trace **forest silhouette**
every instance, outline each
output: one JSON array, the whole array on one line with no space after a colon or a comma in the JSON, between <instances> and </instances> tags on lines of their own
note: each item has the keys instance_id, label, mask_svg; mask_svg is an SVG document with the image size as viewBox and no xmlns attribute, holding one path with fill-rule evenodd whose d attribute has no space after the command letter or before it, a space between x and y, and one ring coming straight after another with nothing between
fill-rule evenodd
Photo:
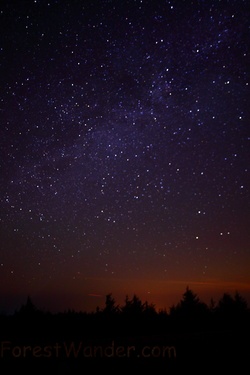
<instances>
[{"instance_id":1,"label":"forest silhouette","mask_svg":"<svg viewBox=\"0 0 250 375\"><path fill-rule=\"evenodd\" d=\"M0 339L1 343L0 368L17 369L23 366L34 371L50 368L55 373L65 374L76 373L86 370L86 366L90 364L93 369L102 369L106 366L114 371L121 368L128 370L135 365L142 369L157 369L175 373L184 369L201 369L200 365L206 363L206 369L213 368L220 365L223 370L235 368L238 372L244 362L249 356L250 310L245 299L237 291L234 296L225 293L216 304L212 299L209 305L205 304L188 286L179 302L168 309L156 311L155 305L146 301L144 302L136 295L126 297L123 305L118 305L111 293L107 293L104 308L97 307L95 311L90 313L71 310L55 313L38 309L29 295L24 305L10 315L0 314ZM62 353L62 345L76 346L76 352L84 347L89 350L88 355L83 359L73 354L68 356ZM93 356L89 345L99 352L99 356ZM142 353L141 349L145 347L145 357L134 353ZM104 353L112 353L106 359ZM113 354L122 354L113 359ZM129 348L132 353L127 352L124 348ZM172 354L166 357L166 350ZM115 350L114 345L119 345Z\"/></svg>"}]
</instances>

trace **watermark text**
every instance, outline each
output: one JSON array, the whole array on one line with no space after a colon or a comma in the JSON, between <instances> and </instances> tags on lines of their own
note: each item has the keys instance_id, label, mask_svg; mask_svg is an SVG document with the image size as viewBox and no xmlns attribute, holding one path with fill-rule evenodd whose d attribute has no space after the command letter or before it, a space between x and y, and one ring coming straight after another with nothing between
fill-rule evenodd
<instances>
[{"instance_id":1,"label":"watermark text","mask_svg":"<svg viewBox=\"0 0 250 375\"><path fill-rule=\"evenodd\" d=\"M107 345L87 345L81 341L77 342L72 341L70 342L66 342L56 343L48 345L17 345L9 341L0 341L0 359L9 358L76 358L74 359L83 358L133 358L137 357L140 358L161 358L172 359L176 358L176 350L175 346L167 345L157 345L138 347L135 345L119 345L113 340Z\"/></svg>"}]
</instances>

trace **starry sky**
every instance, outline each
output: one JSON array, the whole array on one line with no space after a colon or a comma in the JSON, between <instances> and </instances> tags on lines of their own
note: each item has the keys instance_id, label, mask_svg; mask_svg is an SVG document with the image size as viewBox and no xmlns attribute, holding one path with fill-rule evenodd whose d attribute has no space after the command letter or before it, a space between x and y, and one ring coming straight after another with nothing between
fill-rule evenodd
<instances>
[{"instance_id":1,"label":"starry sky","mask_svg":"<svg viewBox=\"0 0 250 375\"><path fill-rule=\"evenodd\" d=\"M29 294L40 307L57 310L72 308L88 311L105 302L105 294L112 292L118 303L135 293L142 299L156 304L157 308L167 308L178 301L188 284L201 297L215 297L221 293L240 291L244 297L250 297L249 170L249 30L250 8L248 0L196 0L192 1L140 0L49 0L1 0L0 5L0 237L0 311L18 307Z\"/></svg>"}]
</instances>

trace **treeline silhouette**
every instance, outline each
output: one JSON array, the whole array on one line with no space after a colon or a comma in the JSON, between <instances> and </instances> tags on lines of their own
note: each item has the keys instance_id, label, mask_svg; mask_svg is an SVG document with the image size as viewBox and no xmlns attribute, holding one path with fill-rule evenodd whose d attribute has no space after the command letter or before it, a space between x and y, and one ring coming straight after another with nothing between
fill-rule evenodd
<instances>
[{"instance_id":1,"label":"treeline silhouette","mask_svg":"<svg viewBox=\"0 0 250 375\"><path fill-rule=\"evenodd\" d=\"M234 369L236 373L243 373L248 363L250 349L249 345L250 329L250 311L246 301L237 291L234 296L225 293L216 304L212 299L209 305L203 303L194 292L187 287L179 303L170 307L168 312L166 309L157 311L153 303L143 302L136 294L132 298L126 297L123 305L118 305L111 293L106 295L104 308L97 307L95 312L90 313L71 310L55 313L38 309L29 297L24 305L14 313L10 315L0 314L0 373L19 372L23 369L25 374L44 373L48 371L55 374L82 374L90 365L93 373L106 370L111 374L123 371L123 373L139 368L140 372L179 374L186 372L199 373L225 373ZM136 349L131 351L133 356L100 358L84 358L81 353L77 359L73 356L67 357L61 353L56 357L56 348L63 348L65 344L69 347L72 343L77 348L90 347L107 348L110 354L112 344L126 352L128 347ZM174 348L176 356L169 358L162 356L164 346ZM55 354L48 358L38 353L46 353L45 348ZM24 357L25 348L35 351ZM145 347L146 359L140 354Z\"/></svg>"},{"instance_id":2,"label":"treeline silhouette","mask_svg":"<svg viewBox=\"0 0 250 375\"><path fill-rule=\"evenodd\" d=\"M111 293L106 295L104 308L97 307L95 312L77 312L72 310L56 313L46 312L37 308L29 295L25 304L12 315L0 314L1 333L15 336L27 334L39 336L49 336L61 339L85 337L105 337L149 335L159 335L172 333L197 332L221 332L249 330L250 324L250 310L245 299L237 291L234 296L225 293L216 304L212 299L209 305L205 304L188 286L179 303L170 307L169 312L165 309L157 311L154 304L142 301L136 294L130 299L127 295L123 305L118 305Z\"/></svg>"}]
</instances>

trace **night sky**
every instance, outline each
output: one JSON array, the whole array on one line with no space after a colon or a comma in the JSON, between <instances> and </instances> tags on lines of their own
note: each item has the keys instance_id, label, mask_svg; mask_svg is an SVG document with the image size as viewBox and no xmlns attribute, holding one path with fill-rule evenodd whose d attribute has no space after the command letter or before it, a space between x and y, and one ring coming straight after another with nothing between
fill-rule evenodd
<instances>
[{"instance_id":1,"label":"night sky","mask_svg":"<svg viewBox=\"0 0 250 375\"><path fill-rule=\"evenodd\" d=\"M88 311L104 304L106 294L112 293L117 302L122 303L127 295L136 294L142 299L156 304L157 309L167 307L179 301L187 285L205 301L237 290L245 297L250 297L249 133L249 30L250 8L248 1L240 0L177 1L153 0L70 0L0 0L0 7L0 238L0 311L16 308L30 295L39 307L56 311L71 308Z\"/></svg>"}]
</instances>

